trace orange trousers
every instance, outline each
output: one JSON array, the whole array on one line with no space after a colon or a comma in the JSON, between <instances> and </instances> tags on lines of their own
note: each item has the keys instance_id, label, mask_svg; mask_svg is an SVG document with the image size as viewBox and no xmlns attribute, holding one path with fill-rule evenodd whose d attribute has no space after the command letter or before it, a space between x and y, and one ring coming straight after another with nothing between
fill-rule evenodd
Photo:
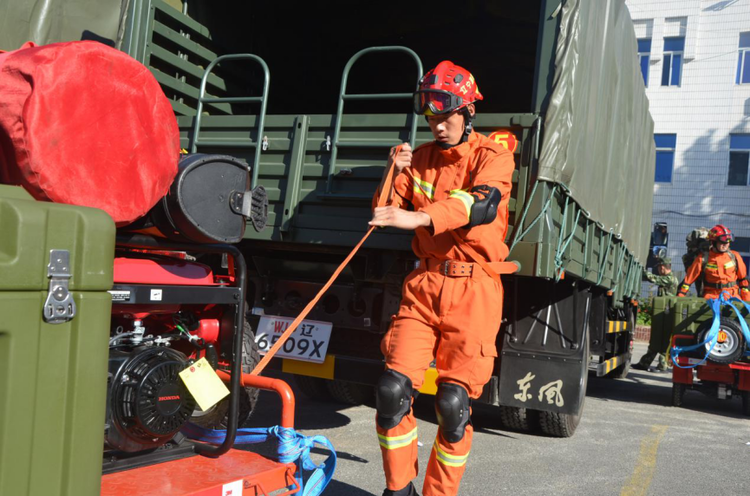
<instances>
[{"instance_id":1,"label":"orange trousers","mask_svg":"<svg viewBox=\"0 0 750 496\"><path fill-rule=\"evenodd\" d=\"M495 341L501 323L503 294L502 284L491 279L476 263L470 276L454 277L443 275L442 271L428 269L422 265L405 279L400 308L381 344L387 367L410 378L414 389L419 389L424 381L424 373L434 359L438 373L437 383L448 382L464 386L472 400L478 398L491 376L497 352ZM417 424L412 409L396 427L386 430L376 424L383 460L387 489L400 490L418 475L417 438ZM472 443L473 427L468 424L463 438L455 444L446 441L439 430L428 462L422 496L448 496L457 494Z\"/></svg>"}]
</instances>

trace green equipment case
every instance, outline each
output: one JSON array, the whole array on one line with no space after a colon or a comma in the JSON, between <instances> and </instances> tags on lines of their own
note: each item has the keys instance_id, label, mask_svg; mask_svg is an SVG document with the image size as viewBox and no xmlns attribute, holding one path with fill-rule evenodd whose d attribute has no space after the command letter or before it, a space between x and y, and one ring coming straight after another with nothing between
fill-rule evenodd
<instances>
[{"instance_id":1,"label":"green equipment case","mask_svg":"<svg viewBox=\"0 0 750 496\"><path fill-rule=\"evenodd\" d=\"M112 287L115 226L110 217L101 210L36 201L21 187L0 185L0 495L99 495L106 390L111 297L107 291Z\"/></svg>"}]
</instances>

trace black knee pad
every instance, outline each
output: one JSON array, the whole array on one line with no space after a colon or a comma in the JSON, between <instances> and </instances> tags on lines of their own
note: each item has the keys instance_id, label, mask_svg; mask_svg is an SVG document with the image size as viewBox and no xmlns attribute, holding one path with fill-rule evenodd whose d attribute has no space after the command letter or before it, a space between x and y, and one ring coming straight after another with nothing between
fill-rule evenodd
<instances>
[{"instance_id":1,"label":"black knee pad","mask_svg":"<svg viewBox=\"0 0 750 496\"><path fill-rule=\"evenodd\" d=\"M377 421L378 425L385 429L390 429L398 425L406 414L410 411L412 394L412 382L408 377L394 370L387 369L381 377L376 387L376 399Z\"/></svg>"},{"instance_id":2,"label":"black knee pad","mask_svg":"<svg viewBox=\"0 0 750 496\"><path fill-rule=\"evenodd\" d=\"M459 441L464 437L466 427L470 421L470 401L467 390L463 387L456 384L443 382L438 385L435 405L439 427L445 439L449 442L454 443Z\"/></svg>"}]
</instances>

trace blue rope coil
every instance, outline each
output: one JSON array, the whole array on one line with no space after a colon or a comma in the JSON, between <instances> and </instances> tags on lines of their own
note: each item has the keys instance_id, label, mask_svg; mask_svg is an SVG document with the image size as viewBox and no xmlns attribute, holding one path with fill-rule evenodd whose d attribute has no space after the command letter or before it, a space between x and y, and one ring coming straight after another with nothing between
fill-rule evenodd
<instances>
[{"instance_id":1,"label":"blue rope coil","mask_svg":"<svg viewBox=\"0 0 750 496\"><path fill-rule=\"evenodd\" d=\"M337 457L334 447L326 437L318 435L314 436L306 436L297 432L293 429L279 426L275 426L267 428L246 428L238 429L234 445L261 443L275 437L279 441L277 447L278 461L282 463L294 463L298 466L295 477L301 488L300 495L307 496L317 496L321 494L331 480L336 467ZM206 429L188 422L183 428L181 432L191 439L220 445L226 437L226 430ZM315 464L310 457L310 451L317 445L323 446L330 451L329 457L320 464ZM312 471L305 481L304 477L305 471Z\"/></svg>"}]
</instances>

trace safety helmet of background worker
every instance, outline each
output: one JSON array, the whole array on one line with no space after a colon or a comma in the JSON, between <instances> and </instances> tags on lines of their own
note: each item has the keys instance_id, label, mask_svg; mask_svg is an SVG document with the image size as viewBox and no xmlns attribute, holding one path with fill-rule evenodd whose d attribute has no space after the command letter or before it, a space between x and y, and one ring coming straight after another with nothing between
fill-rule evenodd
<instances>
[{"instance_id":1,"label":"safety helmet of background worker","mask_svg":"<svg viewBox=\"0 0 750 496\"><path fill-rule=\"evenodd\" d=\"M732 233L726 226L722 225L715 225L709 232L709 240L712 244L718 242L731 242L735 239Z\"/></svg>"},{"instance_id":2,"label":"safety helmet of background worker","mask_svg":"<svg viewBox=\"0 0 750 496\"><path fill-rule=\"evenodd\" d=\"M425 74L419 82L418 89L414 94L414 113L421 115L429 116L446 114L460 110L465 118L465 128L460 142L466 142L472 131L472 116L468 109L468 105L483 99L472 74L465 69L454 64L450 61L443 61Z\"/></svg>"}]
</instances>

